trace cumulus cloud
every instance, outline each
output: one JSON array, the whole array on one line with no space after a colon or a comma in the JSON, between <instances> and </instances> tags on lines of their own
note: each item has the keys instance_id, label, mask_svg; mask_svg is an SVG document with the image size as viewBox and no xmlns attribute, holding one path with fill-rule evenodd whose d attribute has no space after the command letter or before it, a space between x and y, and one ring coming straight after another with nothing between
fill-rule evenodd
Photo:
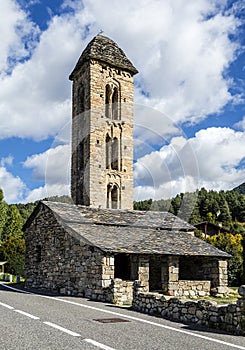
<instances>
[{"instance_id":1,"label":"cumulus cloud","mask_svg":"<svg viewBox=\"0 0 245 350\"><path fill-rule=\"evenodd\" d=\"M225 3L206 0L199 1L191 0L187 4L185 0L175 2L168 0L162 2L149 0L127 1L122 5L120 1L115 2L110 0L95 2L91 0L87 0L83 3L88 7L96 20L97 28L102 28L106 33L117 41L133 61L140 72L137 82L136 101L141 104L152 106L164 113L176 122L198 122L210 113L220 112L226 103L233 99L229 91L232 81L224 77L224 72L236 55L237 45L230 40L230 34L235 32L240 23L231 12L227 14L222 12ZM110 11L104 10L110 7Z\"/></svg>"},{"instance_id":2,"label":"cumulus cloud","mask_svg":"<svg viewBox=\"0 0 245 350\"><path fill-rule=\"evenodd\" d=\"M17 176L15 176L8 171L7 170L2 164L4 164L4 160L3 163L1 161L0 172L0 179L1 187L4 193L4 198L6 202L11 203L15 203L20 201L24 197L27 190L26 186L21 179Z\"/></svg>"},{"instance_id":3,"label":"cumulus cloud","mask_svg":"<svg viewBox=\"0 0 245 350\"><path fill-rule=\"evenodd\" d=\"M32 169L32 176L35 181L43 183L43 185L29 191L24 200L24 202L31 202L48 197L56 195L70 195L70 145L59 145L49 149L45 152L39 154L35 154L27 158L23 164L24 167L27 168Z\"/></svg>"},{"instance_id":4,"label":"cumulus cloud","mask_svg":"<svg viewBox=\"0 0 245 350\"><path fill-rule=\"evenodd\" d=\"M29 60L16 63L11 75L2 77L0 92L0 117L1 125L0 138L15 136L32 138L38 140L47 138L70 119L70 94L71 87L68 81L68 76L88 40L86 36L90 32L89 39L102 28L106 34L116 40L140 71L136 86L136 102L156 108L176 122L197 122L208 114L221 111L225 104L233 99L229 91L232 81L224 77L224 72L235 57L237 46L230 39L230 35L236 31L239 23L232 13L222 15L222 4L217 11L215 2L208 0L197 1L191 0L187 5L185 0L175 2L168 0L162 2L151 0L123 1L125 2L107 0L100 2L85 0L83 4L79 1L65 1L63 7L64 12L52 17L46 31L42 32ZM26 53L24 43L33 43L33 40L25 37L25 33L30 33L34 26L24 11L19 9L15 1L2 2L9 6L3 13L14 13L8 22L9 36L3 44L4 62L15 56L9 48L13 47L20 57L28 55L30 50ZM17 21L23 22L21 33L15 30ZM64 11L68 8L73 8L70 12ZM9 16L5 16L5 22Z\"/></svg>"},{"instance_id":5,"label":"cumulus cloud","mask_svg":"<svg viewBox=\"0 0 245 350\"><path fill-rule=\"evenodd\" d=\"M194 191L198 188L204 187L208 189L231 189L244 181L245 175L245 170L242 165L244 160L244 149L240 146L245 144L245 132L237 132L229 128L215 128L213 127L197 132L194 137L188 140L181 136L173 138L170 144L162 147L159 151L154 151L150 154L146 155L138 160L135 165L135 195L140 199L145 199L154 196L153 199L169 198L181 192Z\"/></svg>"},{"instance_id":6,"label":"cumulus cloud","mask_svg":"<svg viewBox=\"0 0 245 350\"><path fill-rule=\"evenodd\" d=\"M5 138L15 136L24 138L27 137L39 140L55 135L58 130L70 119L71 109L71 86L68 79L69 74L80 54L82 44L82 38L88 19L85 11L77 17L72 15L54 16L50 22L48 29L42 33L31 58L27 61L23 62L18 62L15 66L10 75L2 76L0 83L0 119L1 125L0 138Z\"/></svg>"},{"instance_id":7,"label":"cumulus cloud","mask_svg":"<svg viewBox=\"0 0 245 350\"><path fill-rule=\"evenodd\" d=\"M1 34L0 49L1 54L0 57L0 76L9 71L14 63L15 60L18 60L28 58L35 45L35 43L38 37L39 31L38 27L29 19L27 13L23 11L15 0L10 0L6 1L0 1L0 30Z\"/></svg>"},{"instance_id":8,"label":"cumulus cloud","mask_svg":"<svg viewBox=\"0 0 245 350\"><path fill-rule=\"evenodd\" d=\"M30 191L29 192L28 194L22 202L27 203L42 199L53 196L70 195L70 187L69 185L57 184L50 185L46 184L46 185L38 187Z\"/></svg>"},{"instance_id":9,"label":"cumulus cloud","mask_svg":"<svg viewBox=\"0 0 245 350\"><path fill-rule=\"evenodd\" d=\"M140 72L136 77L135 92L136 111L135 116L135 181L139 198L148 194L157 198L174 195L178 192L196 188L197 179L205 187L227 185L240 180L244 174L239 164L242 160L241 150L244 143L243 135L228 129L217 128L204 130L188 141L183 136L176 123L198 123L209 114L221 112L226 103L239 100L230 91L233 82L226 73L230 64L237 56L238 45L231 39L241 23L232 10L225 12L226 1L194 0L165 1L149 0L121 1L65 0L58 15L50 14L50 20L46 30L41 33L39 29L28 17L28 8L20 8L16 0L9 0L0 2L0 29L3 34L0 46L1 53L0 64L0 138L18 137L42 140L55 135L71 118L71 86L68 77L82 51L90 39L102 29L106 35L115 40L133 62ZM68 185L70 171L67 167L68 158L61 156L62 151L68 156L68 145L55 145L49 151L28 157L22 166L33 169L33 179L46 183L28 194L28 199L42 197L48 186L53 194ZM3 160L2 167L15 181L19 179L6 171L7 161ZM14 196L16 199L24 188L23 182ZM244 120L236 125L244 131ZM60 136L60 141L70 137L65 133ZM48 164L46 159L54 159Z\"/></svg>"},{"instance_id":10,"label":"cumulus cloud","mask_svg":"<svg viewBox=\"0 0 245 350\"><path fill-rule=\"evenodd\" d=\"M245 131L245 115L242 120L238 122L234 125L235 128Z\"/></svg>"},{"instance_id":11,"label":"cumulus cloud","mask_svg":"<svg viewBox=\"0 0 245 350\"><path fill-rule=\"evenodd\" d=\"M33 155L27 158L23 164L24 168L25 167L33 170L32 174L35 181L45 182L45 186L61 185L65 185L70 183L70 145L60 145L56 147L49 149L43 153Z\"/></svg>"}]
</instances>

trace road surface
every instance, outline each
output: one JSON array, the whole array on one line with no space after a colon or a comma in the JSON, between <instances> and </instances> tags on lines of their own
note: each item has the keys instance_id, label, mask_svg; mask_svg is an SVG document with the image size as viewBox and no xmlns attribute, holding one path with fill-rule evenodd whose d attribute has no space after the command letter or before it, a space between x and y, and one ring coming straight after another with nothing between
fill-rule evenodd
<instances>
[{"instance_id":1,"label":"road surface","mask_svg":"<svg viewBox=\"0 0 245 350\"><path fill-rule=\"evenodd\" d=\"M196 330L189 326L155 317L138 313L125 308L118 307L104 303L90 301L84 298L66 297L58 297L24 293L0 284L0 313L1 317L0 336L0 350L20 349L27 350L71 350L75 349L96 350L102 349L107 350L179 350L191 350L195 349L206 350L220 350L245 349L245 337L231 335L202 330Z\"/></svg>"}]
</instances>

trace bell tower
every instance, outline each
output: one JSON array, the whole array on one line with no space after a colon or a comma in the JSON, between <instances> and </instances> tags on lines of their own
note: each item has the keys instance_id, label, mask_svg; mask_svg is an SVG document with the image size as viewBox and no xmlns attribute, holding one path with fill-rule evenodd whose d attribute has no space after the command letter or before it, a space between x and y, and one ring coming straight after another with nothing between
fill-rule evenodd
<instances>
[{"instance_id":1,"label":"bell tower","mask_svg":"<svg viewBox=\"0 0 245 350\"><path fill-rule=\"evenodd\" d=\"M71 193L74 203L93 207L119 209L133 209L133 76L138 72L123 52L113 40L99 34L90 42L83 52L69 78L73 81L72 104L72 148Z\"/></svg>"}]
</instances>

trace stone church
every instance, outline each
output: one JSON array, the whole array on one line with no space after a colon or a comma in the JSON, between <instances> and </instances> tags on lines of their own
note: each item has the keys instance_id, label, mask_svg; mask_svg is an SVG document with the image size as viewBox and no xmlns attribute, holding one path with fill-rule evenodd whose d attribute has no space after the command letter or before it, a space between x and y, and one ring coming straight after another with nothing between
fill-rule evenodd
<instances>
[{"instance_id":1,"label":"stone church","mask_svg":"<svg viewBox=\"0 0 245 350\"><path fill-rule=\"evenodd\" d=\"M74 205L50 202L40 202L24 226L26 241L26 287L39 289L77 296L83 296L93 299L121 303L131 303L134 291L158 291L175 296L202 296L209 295L211 289L221 292L227 288L227 261L229 255L193 236L194 227L168 212L133 211L133 78L137 70L114 41L102 35L97 35L88 45L83 52L69 78L73 82L72 101L72 151L71 192Z\"/></svg>"}]
</instances>

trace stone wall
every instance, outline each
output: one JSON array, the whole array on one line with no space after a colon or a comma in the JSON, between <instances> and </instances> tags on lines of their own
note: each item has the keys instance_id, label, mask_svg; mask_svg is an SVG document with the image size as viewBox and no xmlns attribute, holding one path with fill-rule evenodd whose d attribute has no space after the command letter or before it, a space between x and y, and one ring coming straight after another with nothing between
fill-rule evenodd
<instances>
[{"instance_id":1,"label":"stone wall","mask_svg":"<svg viewBox=\"0 0 245 350\"><path fill-rule=\"evenodd\" d=\"M27 288L36 288L68 295L83 296L94 299L107 300L107 288L110 284L111 280L114 276L114 258L106 255L96 247L90 246L83 242L80 237L74 237L63 228L58 222L50 210L43 206L40 212L33 221L31 225L26 232L26 265L25 269L26 285Z\"/></svg>"},{"instance_id":2,"label":"stone wall","mask_svg":"<svg viewBox=\"0 0 245 350\"><path fill-rule=\"evenodd\" d=\"M164 318L189 324L193 324L207 328L212 328L226 331L230 333L241 335L245 335L245 286L240 287L240 294L243 298L238 299L237 302L229 305L218 305L212 302L203 300L197 301L188 301L184 302L177 298L170 298L168 301L162 294L142 292L145 286L141 286L139 281L136 281L134 287L133 309L142 312L153 315L160 316Z\"/></svg>"},{"instance_id":3,"label":"stone wall","mask_svg":"<svg viewBox=\"0 0 245 350\"><path fill-rule=\"evenodd\" d=\"M59 293L64 295L83 296L95 300L114 302L120 304L131 304L133 297L133 281L123 281L120 279L114 279L114 256L105 254L100 250L83 242L80 237L75 237L70 233L66 232L48 208L43 205L41 210L32 223L26 232L26 249L25 284L27 288L32 288Z\"/></svg>"},{"instance_id":4,"label":"stone wall","mask_svg":"<svg viewBox=\"0 0 245 350\"><path fill-rule=\"evenodd\" d=\"M170 282L169 285L169 292L168 294L173 296L180 297L184 296L185 297L202 297L209 296L210 294L210 281L196 281L180 280L176 282Z\"/></svg>"}]
</instances>

